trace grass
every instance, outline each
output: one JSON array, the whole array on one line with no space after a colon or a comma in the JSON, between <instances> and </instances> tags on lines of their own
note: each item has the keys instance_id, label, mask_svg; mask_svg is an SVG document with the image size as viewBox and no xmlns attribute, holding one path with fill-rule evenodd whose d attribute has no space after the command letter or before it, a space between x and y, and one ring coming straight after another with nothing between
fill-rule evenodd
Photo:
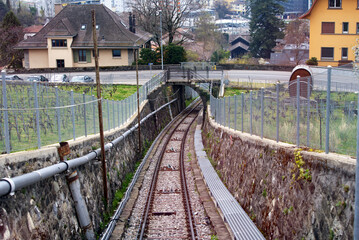
<instances>
[{"instance_id":1,"label":"grass","mask_svg":"<svg viewBox=\"0 0 359 240\"><path fill-rule=\"evenodd\" d=\"M37 149L37 136L36 115L34 110L25 110L23 111L9 111L9 123L11 152L34 149ZM65 141L73 138L72 110L74 111L75 117L74 121L76 138L85 135L85 110L86 112L86 124L88 134L98 133L98 116L96 103L86 104L86 109L83 104L72 108L59 109L60 117L60 124L61 140ZM39 124L40 130L41 146L52 144L59 142L57 116L57 110L47 108L56 106L55 88L40 85L37 90L40 108L44 108L39 111L40 115ZM129 109L129 105L123 102L116 102L104 100L103 103L103 117L104 129L108 130L120 125L130 117L133 109ZM12 85L8 85L7 90L8 108L25 109L30 109L35 107L34 102L34 88L30 85L22 86ZM95 93L93 86L85 85L69 85L60 87L59 96L60 106L71 105L70 95L68 90L74 89L74 103L77 104L83 103L83 95L75 93L86 93L86 103L92 100L91 94ZM136 92L136 86L124 85L107 85L103 87L103 98L107 99L121 101ZM3 129L4 113L0 111L0 152L5 152L5 140L3 134Z\"/></svg>"},{"instance_id":2,"label":"grass","mask_svg":"<svg viewBox=\"0 0 359 240\"><path fill-rule=\"evenodd\" d=\"M119 85L115 84L113 85L102 85L101 88L101 94L104 99L113 100L121 100L125 99L130 96L137 91L137 87L134 85ZM96 85L62 85L58 88L66 91L70 91L72 90L77 93L81 93L85 92L86 95L92 95L97 96L97 90Z\"/></svg>"},{"instance_id":3,"label":"grass","mask_svg":"<svg viewBox=\"0 0 359 240\"><path fill-rule=\"evenodd\" d=\"M187 108L193 101L197 99L198 98L193 98L185 100L185 104Z\"/></svg>"}]
</instances>

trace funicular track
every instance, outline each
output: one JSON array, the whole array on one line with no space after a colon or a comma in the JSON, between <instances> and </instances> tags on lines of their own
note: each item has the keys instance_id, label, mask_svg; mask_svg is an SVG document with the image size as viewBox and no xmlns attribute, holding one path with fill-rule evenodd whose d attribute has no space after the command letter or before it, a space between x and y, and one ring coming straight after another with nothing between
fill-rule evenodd
<instances>
[{"instance_id":1,"label":"funicular track","mask_svg":"<svg viewBox=\"0 0 359 240\"><path fill-rule=\"evenodd\" d=\"M140 229L139 239L197 239L197 234L194 222L186 180L184 165L184 150L186 137L192 124L195 120L201 108L199 103L186 112L182 118L171 131L160 153L159 159L157 162L146 201L142 222Z\"/></svg>"}]
</instances>

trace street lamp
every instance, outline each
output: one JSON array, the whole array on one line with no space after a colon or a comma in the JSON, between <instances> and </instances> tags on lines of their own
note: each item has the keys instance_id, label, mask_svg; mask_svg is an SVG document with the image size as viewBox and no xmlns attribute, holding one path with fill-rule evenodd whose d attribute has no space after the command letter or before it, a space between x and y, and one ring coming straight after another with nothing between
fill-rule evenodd
<instances>
[{"instance_id":1,"label":"street lamp","mask_svg":"<svg viewBox=\"0 0 359 240\"><path fill-rule=\"evenodd\" d=\"M161 37L160 41L161 47L161 62L162 70L164 69L163 64L163 52L162 37L162 10L159 11L160 15L160 27Z\"/></svg>"}]
</instances>

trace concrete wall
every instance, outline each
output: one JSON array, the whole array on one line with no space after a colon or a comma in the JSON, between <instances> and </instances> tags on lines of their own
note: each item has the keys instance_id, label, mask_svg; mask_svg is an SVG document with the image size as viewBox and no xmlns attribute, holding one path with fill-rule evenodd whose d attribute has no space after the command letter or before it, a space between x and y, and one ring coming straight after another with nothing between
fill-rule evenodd
<instances>
[{"instance_id":1,"label":"concrete wall","mask_svg":"<svg viewBox=\"0 0 359 240\"><path fill-rule=\"evenodd\" d=\"M99 52L99 66L101 67L116 66L127 66L128 64L128 49L121 49L121 57L113 57L112 54L112 49L100 49ZM73 63L73 67L77 68L90 67L94 67L95 65L95 59L93 55L93 50L91 50L91 63L83 62L81 62ZM75 50L73 51L78 51L76 50Z\"/></svg>"},{"instance_id":2,"label":"concrete wall","mask_svg":"<svg viewBox=\"0 0 359 240\"><path fill-rule=\"evenodd\" d=\"M82 239L82 234L75 213L74 204L65 179L65 174L61 174L16 192L14 196L7 196L0 199L0 239ZM137 153L138 138L137 131L130 135L111 151L106 154L108 175L109 197L111 202L116 191L121 187L121 183L127 173L134 171L135 163L141 158L142 154ZM94 229L98 234L100 231L100 224L103 219L104 208L101 165L100 161L95 160L77 168L81 185L82 195L86 201ZM45 147L41 150L22 152L0 156L0 177L15 177L59 162L56 145ZM142 125L141 134L143 143L153 141L158 133L170 120L169 108L166 107ZM69 142L72 151L68 159L72 159L86 154L100 146L98 134L90 137ZM141 115L145 116L167 102L165 97L169 90L165 87L161 87L151 94L147 103L142 109ZM135 116L126 126L106 134L106 142L118 137L131 126L137 123ZM176 102L170 105L174 116L179 113L179 104Z\"/></svg>"},{"instance_id":3,"label":"concrete wall","mask_svg":"<svg viewBox=\"0 0 359 240\"><path fill-rule=\"evenodd\" d=\"M207 118L204 127L202 135L207 152L213 161L217 171L228 188L267 239L353 239L355 176L355 159L341 155L320 153L309 149L299 150L292 145L283 143L277 143L271 140L263 140L258 137L225 128L218 125L211 118Z\"/></svg>"},{"instance_id":4,"label":"concrete wall","mask_svg":"<svg viewBox=\"0 0 359 240\"><path fill-rule=\"evenodd\" d=\"M28 50L29 54L29 68L36 68L34 69L41 68L47 68L48 66L48 53L47 55L48 50L46 49L30 49Z\"/></svg>"},{"instance_id":5,"label":"concrete wall","mask_svg":"<svg viewBox=\"0 0 359 240\"><path fill-rule=\"evenodd\" d=\"M47 67L52 68L57 68L57 61L55 60L64 60L65 64L65 67L73 67L73 55L71 47L73 41L73 37L66 37L60 38L62 37L57 37L55 38L48 38L47 41L48 50L46 54L48 58L48 62ZM52 44L52 40L54 40L55 39L66 39L67 41L67 47L53 47ZM30 67L33 68L31 65L31 59L30 62ZM44 54L42 57L46 57ZM45 67L47 66L43 66L41 67Z\"/></svg>"}]
</instances>

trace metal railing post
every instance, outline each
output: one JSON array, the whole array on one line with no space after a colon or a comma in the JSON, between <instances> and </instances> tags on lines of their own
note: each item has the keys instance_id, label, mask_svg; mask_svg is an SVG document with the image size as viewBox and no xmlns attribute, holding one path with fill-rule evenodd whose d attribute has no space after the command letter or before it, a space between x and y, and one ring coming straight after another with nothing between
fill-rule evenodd
<instances>
[{"instance_id":1,"label":"metal railing post","mask_svg":"<svg viewBox=\"0 0 359 240\"><path fill-rule=\"evenodd\" d=\"M57 85L55 88L56 105L57 109L56 110L57 122L58 134L58 138L59 142L63 141L61 139L61 118L59 106L60 106L59 101L59 95L58 90L59 92Z\"/></svg>"},{"instance_id":2,"label":"metal railing post","mask_svg":"<svg viewBox=\"0 0 359 240\"><path fill-rule=\"evenodd\" d=\"M296 133L296 144L298 148L300 144L300 76L297 76L296 87L297 85L296 92L296 97L297 115Z\"/></svg>"},{"instance_id":3,"label":"metal railing post","mask_svg":"<svg viewBox=\"0 0 359 240\"><path fill-rule=\"evenodd\" d=\"M71 109L72 118L73 134L73 139L76 140L76 136L75 121L75 117L74 96L73 90L71 90L70 94L71 102L71 106L72 104Z\"/></svg>"},{"instance_id":4,"label":"metal railing post","mask_svg":"<svg viewBox=\"0 0 359 240\"><path fill-rule=\"evenodd\" d=\"M329 136L330 126L329 128L330 120L330 102L331 80L332 68L330 67L328 67L328 72L327 89L326 106L326 134L325 149L325 153L328 154L329 152Z\"/></svg>"},{"instance_id":5,"label":"metal railing post","mask_svg":"<svg viewBox=\"0 0 359 240\"><path fill-rule=\"evenodd\" d=\"M116 126L114 125L116 125L115 122L116 122L115 119L116 114L114 113L116 113L115 110L115 101L114 100L110 101L112 102L113 114L113 123L112 127L114 130Z\"/></svg>"},{"instance_id":6,"label":"metal railing post","mask_svg":"<svg viewBox=\"0 0 359 240\"><path fill-rule=\"evenodd\" d=\"M94 129L93 133L95 134L97 133L96 128L96 106L95 99L94 95L92 95L93 107L93 129Z\"/></svg>"},{"instance_id":7,"label":"metal railing post","mask_svg":"<svg viewBox=\"0 0 359 240\"><path fill-rule=\"evenodd\" d=\"M234 98L235 105L234 106L234 129L237 130L237 95L235 95Z\"/></svg>"},{"instance_id":8,"label":"metal railing post","mask_svg":"<svg viewBox=\"0 0 359 240\"><path fill-rule=\"evenodd\" d=\"M250 90L250 135L252 135L252 90Z\"/></svg>"},{"instance_id":9,"label":"metal railing post","mask_svg":"<svg viewBox=\"0 0 359 240\"><path fill-rule=\"evenodd\" d=\"M41 148L41 144L40 127L40 116L39 107L37 91L37 83L35 82L33 86L34 88L34 97L36 116L36 121L37 137L38 147L39 149Z\"/></svg>"},{"instance_id":10,"label":"metal railing post","mask_svg":"<svg viewBox=\"0 0 359 240\"><path fill-rule=\"evenodd\" d=\"M355 205L354 210L355 208L354 223L354 238L355 240L359 239L359 191L355 191ZM355 184L355 189L359 189L359 116L357 116L357 133L356 152L356 165ZM358 107L359 105L359 92L358 94Z\"/></svg>"},{"instance_id":11,"label":"metal railing post","mask_svg":"<svg viewBox=\"0 0 359 240\"><path fill-rule=\"evenodd\" d=\"M308 81L307 82L307 147L309 147L310 139L310 83L311 77L307 77Z\"/></svg>"},{"instance_id":12,"label":"metal railing post","mask_svg":"<svg viewBox=\"0 0 359 240\"><path fill-rule=\"evenodd\" d=\"M261 137L263 140L263 136L264 120L264 89L262 86L261 91Z\"/></svg>"},{"instance_id":13,"label":"metal railing post","mask_svg":"<svg viewBox=\"0 0 359 240\"><path fill-rule=\"evenodd\" d=\"M119 128L121 124L120 119L120 101L115 101L117 102L117 106L118 120L118 126Z\"/></svg>"},{"instance_id":14,"label":"metal railing post","mask_svg":"<svg viewBox=\"0 0 359 240\"><path fill-rule=\"evenodd\" d=\"M276 86L276 141L279 142L279 83L277 83Z\"/></svg>"},{"instance_id":15,"label":"metal railing post","mask_svg":"<svg viewBox=\"0 0 359 240\"><path fill-rule=\"evenodd\" d=\"M125 116L125 111L124 100L121 100L121 113L122 111L121 118L121 126L124 122Z\"/></svg>"},{"instance_id":16,"label":"metal railing post","mask_svg":"<svg viewBox=\"0 0 359 240\"><path fill-rule=\"evenodd\" d=\"M241 96L241 130L243 134L244 128L244 94L242 91Z\"/></svg>"},{"instance_id":17,"label":"metal railing post","mask_svg":"<svg viewBox=\"0 0 359 240\"><path fill-rule=\"evenodd\" d=\"M231 98L229 95L228 100L228 126L230 129L230 118L231 104L230 106L231 102L231 100L230 102Z\"/></svg>"},{"instance_id":18,"label":"metal railing post","mask_svg":"<svg viewBox=\"0 0 359 240\"><path fill-rule=\"evenodd\" d=\"M226 123L226 99L227 98L223 97L223 117L222 115L223 119L222 124L224 127Z\"/></svg>"},{"instance_id":19,"label":"metal railing post","mask_svg":"<svg viewBox=\"0 0 359 240\"><path fill-rule=\"evenodd\" d=\"M110 110L109 101L107 98L106 102L107 108L107 124L108 122L107 130L110 130L111 129L110 120Z\"/></svg>"},{"instance_id":20,"label":"metal railing post","mask_svg":"<svg viewBox=\"0 0 359 240\"><path fill-rule=\"evenodd\" d=\"M6 152L9 154L11 150L10 143L10 139L9 122L8 113L7 108L8 110L7 98L6 85L5 70L3 70L1 71L2 75L2 85L3 103L3 108L5 109L4 114L4 128L5 140L5 144Z\"/></svg>"},{"instance_id":21,"label":"metal railing post","mask_svg":"<svg viewBox=\"0 0 359 240\"><path fill-rule=\"evenodd\" d=\"M86 105L86 96L84 92L83 91L83 95L84 111L84 123L85 133L85 137L87 137L87 120Z\"/></svg>"}]
</instances>

